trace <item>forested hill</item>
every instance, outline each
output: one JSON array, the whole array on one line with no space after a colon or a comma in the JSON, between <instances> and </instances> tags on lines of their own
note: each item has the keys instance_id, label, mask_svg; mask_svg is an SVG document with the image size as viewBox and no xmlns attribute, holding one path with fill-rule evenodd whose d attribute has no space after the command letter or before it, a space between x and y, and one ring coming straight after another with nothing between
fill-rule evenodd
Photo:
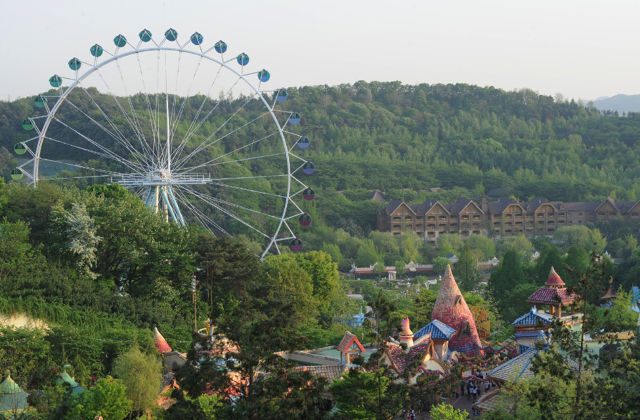
<instances>
[{"instance_id":1,"label":"forested hill","mask_svg":"<svg viewBox=\"0 0 640 420\"><path fill-rule=\"evenodd\" d=\"M358 214L372 188L388 192L387 197L421 201L427 196L444 199L454 199L461 195L476 196L497 188L520 199L541 196L557 200L588 200L613 195L616 199L640 200L640 117L633 114L623 117L589 108L574 102L556 102L552 97L539 95L530 90L508 91L462 84L409 86L400 83L358 82L352 85L303 87L288 90L287 108L299 110L303 117L303 127L313 144L305 157L315 162L316 171L309 183L316 189L318 210L328 219L340 215L360 225L372 222L371 206L367 205L366 222ZM25 139L19 123L32 111L32 97L9 103L0 103L0 163L5 177L12 164L9 151L17 139ZM433 187L441 188L437 193L428 192ZM346 222L330 220L337 225Z\"/></svg>"}]
</instances>

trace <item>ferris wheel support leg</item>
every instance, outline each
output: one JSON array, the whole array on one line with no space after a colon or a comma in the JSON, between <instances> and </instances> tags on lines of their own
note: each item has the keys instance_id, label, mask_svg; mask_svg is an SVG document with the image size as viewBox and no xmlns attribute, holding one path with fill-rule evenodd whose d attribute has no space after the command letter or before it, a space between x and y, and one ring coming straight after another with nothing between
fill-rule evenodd
<instances>
[{"instance_id":1,"label":"ferris wheel support leg","mask_svg":"<svg viewBox=\"0 0 640 420\"><path fill-rule=\"evenodd\" d=\"M145 206L149 208L153 207L152 206L153 195L153 191L150 187L148 190L147 196L145 200Z\"/></svg>"},{"instance_id":2,"label":"ferris wheel support leg","mask_svg":"<svg viewBox=\"0 0 640 420\"><path fill-rule=\"evenodd\" d=\"M160 187L158 186L155 187L154 202L154 212L157 214L159 210L159 191Z\"/></svg>"},{"instance_id":3,"label":"ferris wheel support leg","mask_svg":"<svg viewBox=\"0 0 640 420\"><path fill-rule=\"evenodd\" d=\"M169 198L172 204L172 206L176 214L178 221L179 224L184 227L186 224L182 215L178 204L176 199L175 198L172 187L170 186L167 187Z\"/></svg>"},{"instance_id":4,"label":"ferris wheel support leg","mask_svg":"<svg viewBox=\"0 0 640 420\"><path fill-rule=\"evenodd\" d=\"M170 202L167 193L167 187L163 187L161 191L162 191L162 197L166 208L171 218L175 223L179 223L179 222L174 211L173 206Z\"/></svg>"}]
</instances>

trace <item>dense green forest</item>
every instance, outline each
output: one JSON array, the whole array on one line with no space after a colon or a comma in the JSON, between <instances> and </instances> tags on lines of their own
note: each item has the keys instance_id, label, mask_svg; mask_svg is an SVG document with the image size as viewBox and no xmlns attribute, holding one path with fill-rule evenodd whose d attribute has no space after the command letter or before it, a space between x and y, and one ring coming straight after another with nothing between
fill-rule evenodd
<instances>
[{"instance_id":1,"label":"dense green forest","mask_svg":"<svg viewBox=\"0 0 640 420\"><path fill-rule=\"evenodd\" d=\"M288 89L287 108L298 110L302 116L301 130L311 139L311 145L304 156L315 163L316 171L312 178L305 179L317 192L317 214L331 226L360 236L374 228L376 204L366 201L373 189L387 191L387 197L418 201L427 197L449 200L464 196L476 196L496 189L520 199L542 196L552 200L587 200L604 198L609 195L621 200L640 199L640 170L636 164L640 155L640 119L634 113L627 116L601 112L592 107L539 95L531 90L507 91L461 84L451 85L404 85L400 83L358 82L352 85L303 87ZM17 161L11 151L15 142L30 136L21 129L21 121L33 113L33 98L25 98L10 103L0 102L0 171L5 177ZM185 113L194 112L198 102L196 96L187 105ZM242 171L240 165L230 171ZM430 192L430 188L441 188L436 192Z\"/></svg>"}]
</instances>

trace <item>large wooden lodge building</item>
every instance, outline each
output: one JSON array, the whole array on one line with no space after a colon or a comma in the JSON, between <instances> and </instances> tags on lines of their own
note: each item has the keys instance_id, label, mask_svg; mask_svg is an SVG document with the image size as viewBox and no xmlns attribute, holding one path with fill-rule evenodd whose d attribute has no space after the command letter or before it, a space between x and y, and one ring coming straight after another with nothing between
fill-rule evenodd
<instances>
[{"instance_id":1,"label":"large wooden lodge building","mask_svg":"<svg viewBox=\"0 0 640 420\"><path fill-rule=\"evenodd\" d=\"M441 233L457 233L464 237L473 234L482 234L496 237L523 234L527 236L550 236L559 228L564 226L581 225L620 216L628 220L640 220L640 202L616 202L611 198L598 202L569 202L549 201L543 198L535 198L526 202L520 202L508 198L490 202L485 198L477 201L470 199L460 199L451 204L443 203L436 200L428 200L421 204L415 205L399 200L393 200L377 212L377 230L399 234L406 232L414 232L426 240L435 241Z\"/></svg>"}]
</instances>

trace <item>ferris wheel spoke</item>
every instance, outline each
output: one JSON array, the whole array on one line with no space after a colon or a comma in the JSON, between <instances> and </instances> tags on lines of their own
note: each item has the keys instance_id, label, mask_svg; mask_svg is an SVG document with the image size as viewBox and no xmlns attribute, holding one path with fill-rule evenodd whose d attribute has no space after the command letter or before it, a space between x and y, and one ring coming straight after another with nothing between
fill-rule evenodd
<instances>
[{"instance_id":1,"label":"ferris wheel spoke","mask_svg":"<svg viewBox=\"0 0 640 420\"><path fill-rule=\"evenodd\" d=\"M182 140L178 146L175 151L175 155L178 156L188 141L199 129L202 125L215 109L218 103L214 107L200 122L198 120L203 109L205 104L209 98L209 96L224 66L220 65L216 74L211 84L208 89L207 93L204 97L201 103Z\"/></svg>"},{"instance_id":2,"label":"ferris wheel spoke","mask_svg":"<svg viewBox=\"0 0 640 420\"><path fill-rule=\"evenodd\" d=\"M111 132L105 128L91 117L85 113L80 110L83 114L106 132L113 138L121 143L142 166L143 162L138 157L139 153L127 139L117 126L113 122L106 112L98 104L90 93L85 87L80 87L90 99L94 105L98 110L103 117L107 122L115 134ZM76 106L72 104L74 107Z\"/></svg>"},{"instance_id":3,"label":"ferris wheel spoke","mask_svg":"<svg viewBox=\"0 0 640 420\"><path fill-rule=\"evenodd\" d=\"M210 206L225 214L240 223L258 233L268 239L271 237L259 229L253 226L238 216L233 213L229 210L222 207L217 203L210 197L200 193L186 186L180 186L194 195L193 196L198 198Z\"/></svg>"},{"instance_id":4,"label":"ferris wheel spoke","mask_svg":"<svg viewBox=\"0 0 640 420\"><path fill-rule=\"evenodd\" d=\"M183 163L196 154L220 141L224 138L233 133L247 126L266 115L268 115L268 112L263 113L254 119L233 130L226 135L213 141L210 140L231 121L250 101L254 99L256 93L254 93L237 109L210 135L197 147L185 157L179 160L178 166Z\"/></svg>"},{"instance_id":5,"label":"ferris wheel spoke","mask_svg":"<svg viewBox=\"0 0 640 420\"><path fill-rule=\"evenodd\" d=\"M276 132L263 137L247 144L237 148L229 152L219 156L206 162L192 167L188 169L183 169L184 172L189 172L195 169L212 165L213 164L218 165L234 162L238 162L259 159L266 158L272 156L281 155L285 154L282 152L277 154L271 155L264 155L258 156L239 159L232 161L225 161L219 164L216 164L216 162L223 158L260 142L273 136L279 134Z\"/></svg>"},{"instance_id":6,"label":"ferris wheel spoke","mask_svg":"<svg viewBox=\"0 0 640 420\"><path fill-rule=\"evenodd\" d=\"M171 135L172 139L175 134L177 126L177 121L179 121L183 114L185 105L191 93L191 89L193 88L193 82L195 81L203 60L201 55L197 63L191 80L186 94L183 99L181 106L177 114L174 119L172 126Z\"/></svg>"},{"instance_id":7,"label":"ferris wheel spoke","mask_svg":"<svg viewBox=\"0 0 640 420\"><path fill-rule=\"evenodd\" d=\"M115 140L120 143L131 153L133 157L137 159L135 153L128 147L128 143L124 141L109 130L90 116L76 105L68 98L66 102L83 115L106 133ZM136 162L130 161L132 165L138 166L138 169L142 170L141 162ZM129 161L113 152L110 152L111 154L119 157L124 160ZM82 136L82 134L78 134Z\"/></svg>"},{"instance_id":8,"label":"ferris wheel spoke","mask_svg":"<svg viewBox=\"0 0 640 420\"><path fill-rule=\"evenodd\" d=\"M90 153L91 153L97 156L102 157L113 160L112 157L106 154L93 150L76 145L71 144L66 142L49 136L47 136L43 137L47 140L73 148L84 151ZM123 162L118 162L121 163Z\"/></svg>"},{"instance_id":9,"label":"ferris wheel spoke","mask_svg":"<svg viewBox=\"0 0 640 420\"><path fill-rule=\"evenodd\" d=\"M211 225L215 227L219 231L229 236L232 236L223 228L216 222L198 209L180 192L176 190L176 195L178 195L181 199L180 203L184 204L185 206L202 225L206 228L211 231L208 226Z\"/></svg>"},{"instance_id":10,"label":"ferris wheel spoke","mask_svg":"<svg viewBox=\"0 0 640 420\"><path fill-rule=\"evenodd\" d=\"M140 141L141 139L141 144L145 144L149 154L153 156L157 159L157 151L153 149L153 144L150 144L147 140L139 120L138 115L131 99L131 95L129 95L127 86L124 75L121 68L120 64L117 59L115 62L119 73L121 82L124 89L128 104L131 111L130 116L136 131L139 135Z\"/></svg>"},{"instance_id":11,"label":"ferris wheel spoke","mask_svg":"<svg viewBox=\"0 0 640 420\"><path fill-rule=\"evenodd\" d=\"M54 117L54 120L68 129L75 133L86 141L93 145L104 152L106 156L115 161L124 165L135 171L142 169L140 167L136 168L135 164L131 162L117 154L111 151L107 148L103 146L98 142L89 137L75 129L59 119Z\"/></svg>"},{"instance_id":12,"label":"ferris wheel spoke","mask_svg":"<svg viewBox=\"0 0 640 420\"><path fill-rule=\"evenodd\" d=\"M286 177L289 175L285 174L275 174L273 175L256 175L250 176L234 177L216 178L212 178L209 180L214 181L237 180L246 179L256 179L273 178Z\"/></svg>"},{"instance_id":13,"label":"ferris wheel spoke","mask_svg":"<svg viewBox=\"0 0 640 420\"><path fill-rule=\"evenodd\" d=\"M81 169L107 174L114 177L119 177L117 178L129 176L132 174L123 173L105 170L104 169L94 168L72 163L58 160L54 160L40 157L39 160L54 163L58 165L65 165Z\"/></svg>"},{"instance_id":14,"label":"ferris wheel spoke","mask_svg":"<svg viewBox=\"0 0 640 420\"><path fill-rule=\"evenodd\" d=\"M269 192L261 191L243 187L226 184L217 182L210 182L209 184L220 186L224 188L226 188L240 190L248 192L270 196L278 198L286 198L286 196Z\"/></svg>"},{"instance_id":15,"label":"ferris wheel spoke","mask_svg":"<svg viewBox=\"0 0 640 420\"><path fill-rule=\"evenodd\" d=\"M155 125L157 124L153 115L153 111L149 97L148 90L146 86L146 83L142 66L139 53L136 57L137 62L143 89L144 102L145 102L147 108L148 120L151 130L153 138L153 144L157 151L159 156L162 156L161 149L159 127Z\"/></svg>"},{"instance_id":16,"label":"ferris wheel spoke","mask_svg":"<svg viewBox=\"0 0 640 420\"><path fill-rule=\"evenodd\" d=\"M130 115L126 111L111 88L109 83L107 82L102 73L98 69L97 73L100 78L104 84L108 92L110 97L112 97L117 107L122 114L124 118L127 122L132 130L139 143L144 155L148 158L153 155L147 142L139 128ZM124 85L125 93L128 97L126 86ZM129 105L132 105L129 99ZM133 149L136 150L134 146L132 145Z\"/></svg>"}]
</instances>

